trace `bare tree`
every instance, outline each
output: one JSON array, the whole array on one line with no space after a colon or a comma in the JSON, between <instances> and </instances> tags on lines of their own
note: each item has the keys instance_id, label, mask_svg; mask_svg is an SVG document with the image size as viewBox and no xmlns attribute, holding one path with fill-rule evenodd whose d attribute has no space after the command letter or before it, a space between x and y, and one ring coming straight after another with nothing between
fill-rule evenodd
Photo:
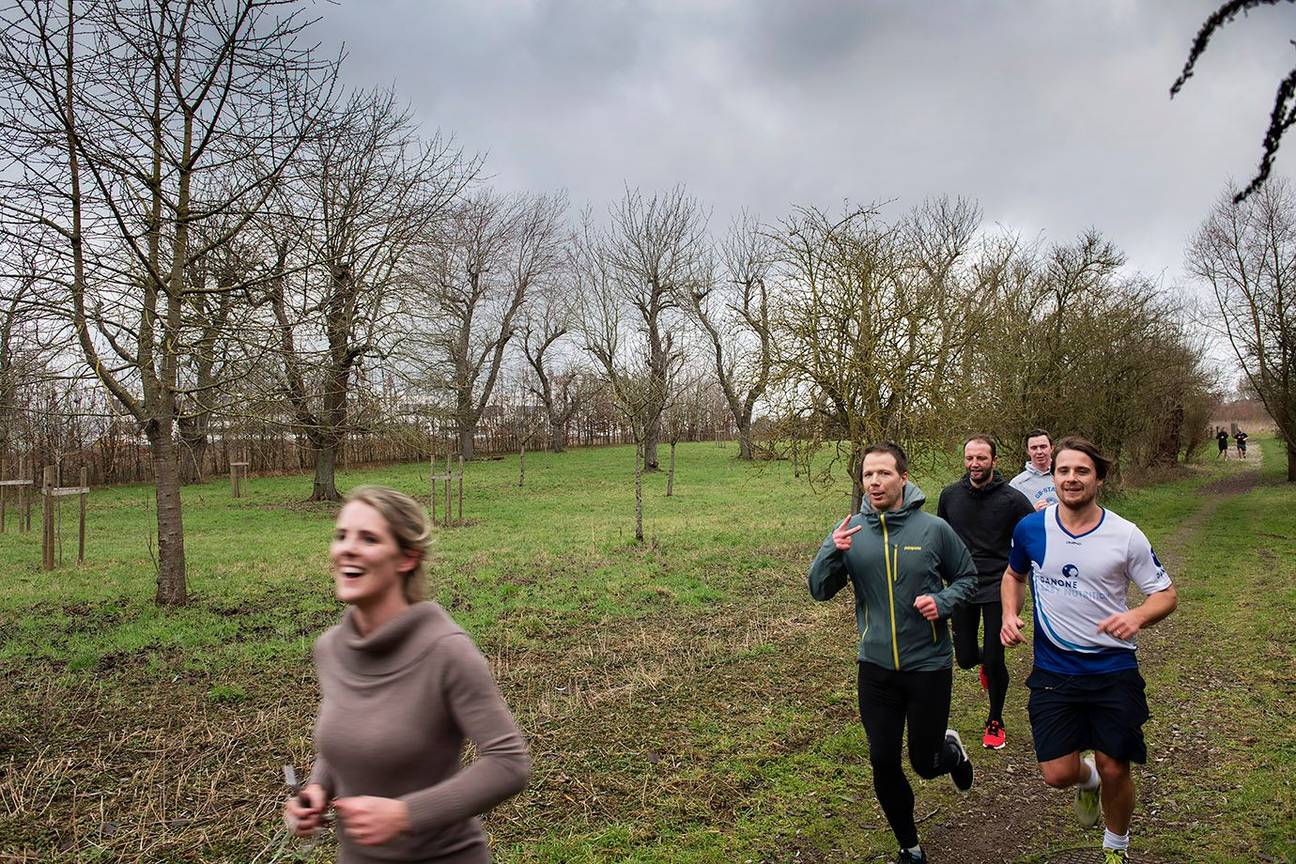
<instances>
[{"instance_id":1,"label":"bare tree","mask_svg":"<svg viewBox=\"0 0 1296 864\"><path fill-rule=\"evenodd\" d=\"M638 355L646 377L642 389L644 470L658 471L657 446L660 435L660 419L668 397L671 379L682 355L680 319L688 297L707 280L708 254L705 214L698 202L681 187L646 198L639 190L627 190L619 206L611 212L611 228L599 241L615 293L615 304L629 310L624 319L617 317L626 329L618 338L618 348ZM611 364L621 360L594 352L611 379Z\"/></svg>"},{"instance_id":2,"label":"bare tree","mask_svg":"<svg viewBox=\"0 0 1296 864\"><path fill-rule=\"evenodd\" d=\"M64 305L87 365L143 430L150 444L157 502L158 552L157 602L182 605L187 595L176 433L183 359L193 350L192 329L186 319L186 273L190 256L204 253L192 245L194 227L221 213L242 214L228 230L233 231L261 207L275 182L313 128L320 105L328 101L337 65L313 54L300 38L309 22L285 4L271 0L196 0L186 3L103 0L59 8L41 0L12 3L0 42L0 112L6 132L0 144L10 163L0 190L0 207L9 231L43 229L58 242L47 248L46 271L65 287ZM246 168L244 180L217 199L199 197L206 176L227 172L232 164ZM218 246L227 238L214 235L207 243Z\"/></svg>"},{"instance_id":3,"label":"bare tree","mask_svg":"<svg viewBox=\"0 0 1296 864\"><path fill-rule=\"evenodd\" d=\"M191 233L193 246L202 253L190 255L187 268L184 317L193 333L190 352L183 358L178 374L181 385L177 403L177 428L180 447L181 482L203 483L212 418L219 411L242 410L236 403L237 382L246 370L237 367L254 366L264 349L241 336L252 331L256 305L252 294L262 267L258 251L247 242L245 231L229 232L227 224L229 215L195 227ZM214 235L222 241L214 245L207 239Z\"/></svg>"},{"instance_id":4,"label":"bare tree","mask_svg":"<svg viewBox=\"0 0 1296 864\"><path fill-rule=\"evenodd\" d=\"M1114 457L1128 457L1134 465L1172 464L1198 440L1213 384L1177 301L1140 274L1127 272L1123 254L1097 231L1089 230L1071 242L1040 249L1009 235L987 237L973 265L977 302L969 311L970 340L966 356L969 398L961 423L950 427L958 435L979 431L995 433L1006 453L1024 457L1024 437L1038 426L1060 433L1082 432Z\"/></svg>"},{"instance_id":5,"label":"bare tree","mask_svg":"<svg viewBox=\"0 0 1296 864\"><path fill-rule=\"evenodd\" d=\"M1234 191L1234 202L1239 203L1258 189L1268 179L1283 136L1296 120L1296 68L1293 68L1279 83L1272 108L1270 122L1263 139L1261 159L1255 175L1244 189ZM1277 5L1283 0L1226 0L1204 22L1195 37L1183 69L1170 88L1170 98L1174 98L1193 75L1197 62L1204 53L1216 32L1239 15L1263 5Z\"/></svg>"},{"instance_id":6,"label":"bare tree","mask_svg":"<svg viewBox=\"0 0 1296 864\"><path fill-rule=\"evenodd\" d=\"M627 334L635 335L636 331L625 323L624 293L603 240L593 228L587 212L579 233L572 246L571 271L580 300L579 330L583 349L594 358L617 414L630 429L635 446L634 484L635 496L635 535L638 543L644 540L643 520L642 476L646 463L645 444L650 428L656 436L668 395L673 389L682 358L669 339L662 343L673 350L663 368L666 378L659 382L651 355L624 348ZM638 319L638 311L632 313Z\"/></svg>"},{"instance_id":7,"label":"bare tree","mask_svg":"<svg viewBox=\"0 0 1296 864\"><path fill-rule=\"evenodd\" d=\"M692 370L686 369L680 382L673 388L663 413L663 428L669 448L669 459L665 497L673 497L677 460L677 447L681 440L695 436L701 426L701 422L713 394L712 389L713 384L702 364L695 364Z\"/></svg>"},{"instance_id":8,"label":"bare tree","mask_svg":"<svg viewBox=\"0 0 1296 864\"><path fill-rule=\"evenodd\" d=\"M836 220L813 208L801 208L782 225L778 274L781 294L776 322L775 400L799 428L787 430L803 451L829 442L836 446L854 483L852 509L859 507L858 468L867 442L891 439L935 449L943 448L954 416L966 405L962 378L970 289L955 278L954 264L965 258L980 214L967 202L931 202L895 226L882 222L873 208L852 209Z\"/></svg>"},{"instance_id":9,"label":"bare tree","mask_svg":"<svg viewBox=\"0 0 1296 864\"><path fill-rule=\"evenodd\" d=\"M575 327L577 312L575 308L576 298L566 293L571 285L565 281L554 281L542 287L523 320L521 346L527 362L534 374L534 381L528 387L544 406L548 422L550 451L557 453L566 451L568 437L568 424L589 393L592 381L571 358L559 359L555 356Z\"/></svg>"},{"instance_id":10,"label":"bare tree","mask_svg":"<svg viewBox=\"0 0 1296 864\"><path fill-rule=\"evenodd\" d=\"M42 326L52 324L42 309L40 290L43 284L33 259L23 249L11 249L6 268L13 271L0 276L0 284L7 286L0 296L0 459L9 454L12 444L19 443L20 449L31 450L30 437L23 434L28 424L23 416L26 402L44 380L58 374L56 369L51 369L51 359L56 350L49 334L43 332Z\"/></svg>"},{"instance_id":11,"label":"bare tree","mask_svg":"<svg viewBox=\"0 0 1296 864\"><path fill-rule=\"evenodd\" d=\"M762 230L754 218L744 212L735 221L722 247L721 271L714 282L698 284L688 296L690 311L709 339L716 376L738 431L740 459L752 460L752 422L754 409L768 387L773 354L769 280L777 254L773 238Z\"/></svg>"},{"instance_id":12,"label":"bare tree","mask_svg":"<svg viewBox=\"0 0 1296 864\"><path fill-rule=\"evenodd\" d=\"M521 324L521 312L532 291L551 277L562 262L565 196L551 195L504 197L482 190L458 202L446 229L434 238L426 252L427 264L418 277L428 308L425 319L416 320L413 326L422 332L412 345L427 349L433 363L426 380L450 392L463 459L472 459L477 425L490 399L506 350Z\"/></svg>"},{"instance_id":13,"label":"bare tree","mask_svg":"<svg viewBox=\"0 0 1296 864\"><path fill-rule=\"evenodd\" d=\"M1287 480L1296 483L1296 192L1286 179L1265 182L1254 195L1237 204L1236 189L1230 189L1218 202L1188 247L1187 260L1191 273L1211 287L1218 314L1214 320L1241 366L1241 373L1278 426L1287 448Z\"/></svg>"},{"instance_id":14,"label":"bare tree","mask_svg":"<svg viewBox=\"0 0 1296 864\"><path fill-rule=\"evenodd\" d=\"M465 160L449 139L420 140L409 108L399 105L393 92L356 92L305 150L301 175L280 190L280 212L269 215L263 231L277 251L268 297L277 333L279 369L278 389L290 406L295 427L304 435L314 456L315 470L310 500L339 500L335 474L340 451L349 429L349 395L362 359L390 352L403 335L397 324L399 290L409 285L406 256L431 232L478 170L476 160Z\"/></svg>"}]
</instances>

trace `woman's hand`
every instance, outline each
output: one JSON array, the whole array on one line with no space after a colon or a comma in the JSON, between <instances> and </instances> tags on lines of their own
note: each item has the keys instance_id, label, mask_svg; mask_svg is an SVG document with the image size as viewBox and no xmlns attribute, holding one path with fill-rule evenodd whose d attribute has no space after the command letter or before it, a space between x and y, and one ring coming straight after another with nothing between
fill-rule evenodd
<instances>
[{"instance_id":1,"label":"woman's hand","mask_svg":"<svg viewBox=\"0 0 1296 864\"><path fill-rule=\"evenodd\" d=\"M301 790L299 794L287 798L284 807L284 820L289 829L299 837L309 837L323 825L323 815L328 800L324 788L318 784L310 784ZM300 800L304 796L310 805L304 807Z\"/></svg>"},{"instance_id":2,"label":"woman's hand","mask_svg":"<svg viewBox=\"0 0 1296 864\"><path fill-rule=\"evenodd\" d=\"M348 837L362 845L382 845L409 828L409 816L407 804L403 800L370 796L356 796L334 800L334 807L341 820L342 826Z\"/></svg>"}]
</instances>

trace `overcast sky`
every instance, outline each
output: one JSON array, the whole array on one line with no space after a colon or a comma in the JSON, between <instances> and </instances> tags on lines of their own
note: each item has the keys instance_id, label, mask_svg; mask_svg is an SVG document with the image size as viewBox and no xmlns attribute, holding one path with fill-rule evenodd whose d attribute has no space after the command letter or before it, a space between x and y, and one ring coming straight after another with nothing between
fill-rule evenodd
<instances>
[{"instance_id":1,"label":"overcast sky","mask_svg":"<svg viewBox=\"0 0 1296 864\"><path fill-rule=\"evenodd\" d=\"M1219 32L1186 89L1172 103L1167 96L1197 29L1219 0L1033 0L1029 2L837 2L833 0L622 2L614 0L342 0L337 6L321 4L320 36L328 48L347 47L344 80L355 87L393 86L431 132L451 133L467 150L487 153L487 168L501 190L567 190L576 209L588 202L602 212L628 185L656 191L681 183L713 209L712 230L719 233L741 206L772 222L798 203L828 207L895 199L904 209L938 193L978 199L988 223L1000 223L1028 236L1063 241L1095 226L1127 252L1131 265L1172 285L1181 284L1183 246L1230 178L1243 182L1252 175L1278 81L1293 66L1296 7L1259 8ZM1295 141L1279 155L1279 171L1296 164Z\"/></svg>"}]
</instances>

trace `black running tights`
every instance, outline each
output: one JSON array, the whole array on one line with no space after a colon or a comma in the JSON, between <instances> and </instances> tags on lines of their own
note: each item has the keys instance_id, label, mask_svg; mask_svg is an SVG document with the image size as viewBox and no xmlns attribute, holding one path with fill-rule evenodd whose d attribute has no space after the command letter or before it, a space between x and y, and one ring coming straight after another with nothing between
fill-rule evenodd
<instances>
[{"instance_id":1,"label":"black running tights","mask_svg":"<svg viewBox=\"0 0 1296 864\"><path fill-rule=\"evenodd\" d=\"M913 792L902 767L902 745L906 721L908 726L910 764L919 776L929 780L949 772L959 761L958 751L945 741L950 704L952 670L918 671L892 671L871 663L860 662L858 677L859 711L868 740L875 794L902 849L918 845L918 836L913 814L914 806Z\"/></svg>"},{"instance_id":2,"label":"black running tights","mask_svg":"<svg viewBox=\"0 0 1296 864\"><path fill-rule=\"evenodd\" d=\"M1004 703L1009 686L1009 677L1000 636L1002 624L1002 604L998 602L985 603L971 603L956 608L951 616L954 632L953 638L957 664L964 669L970 669L980 664L984 665L989 686L989 710L987 721L996 720L1002 723ZM983 638L980 633L984 622Z\"/></svg>"}]
</instances>

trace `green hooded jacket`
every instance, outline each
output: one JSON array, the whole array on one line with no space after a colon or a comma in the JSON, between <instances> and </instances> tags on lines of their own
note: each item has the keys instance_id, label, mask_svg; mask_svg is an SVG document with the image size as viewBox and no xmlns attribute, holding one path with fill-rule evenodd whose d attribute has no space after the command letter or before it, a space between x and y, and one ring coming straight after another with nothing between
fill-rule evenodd
<instances>
[{"instance_id":1,"label":"green hooded jacket","mask_svg":"<svg viewBox=\"0 0 1296 864\"><path fill-rule=\"evenodd\" d=\"M857 625L860 633L859 660L893 670L926 671L951 668L953 652L947 618L955 607L968 602L977 589L977 569L963 541L945 521L921 510L926 497L914 483L906 483L900 509L879 514L865 499L861 513L850 518L847 528L862 525L845 552L837 550L830 532L809 570L809 591L816 600L828 601L850 581L854 590ZM940 618L934 622L926 620L913 605L916 597L926 594L934 597Z\"/></svg>"}]
</instances>

